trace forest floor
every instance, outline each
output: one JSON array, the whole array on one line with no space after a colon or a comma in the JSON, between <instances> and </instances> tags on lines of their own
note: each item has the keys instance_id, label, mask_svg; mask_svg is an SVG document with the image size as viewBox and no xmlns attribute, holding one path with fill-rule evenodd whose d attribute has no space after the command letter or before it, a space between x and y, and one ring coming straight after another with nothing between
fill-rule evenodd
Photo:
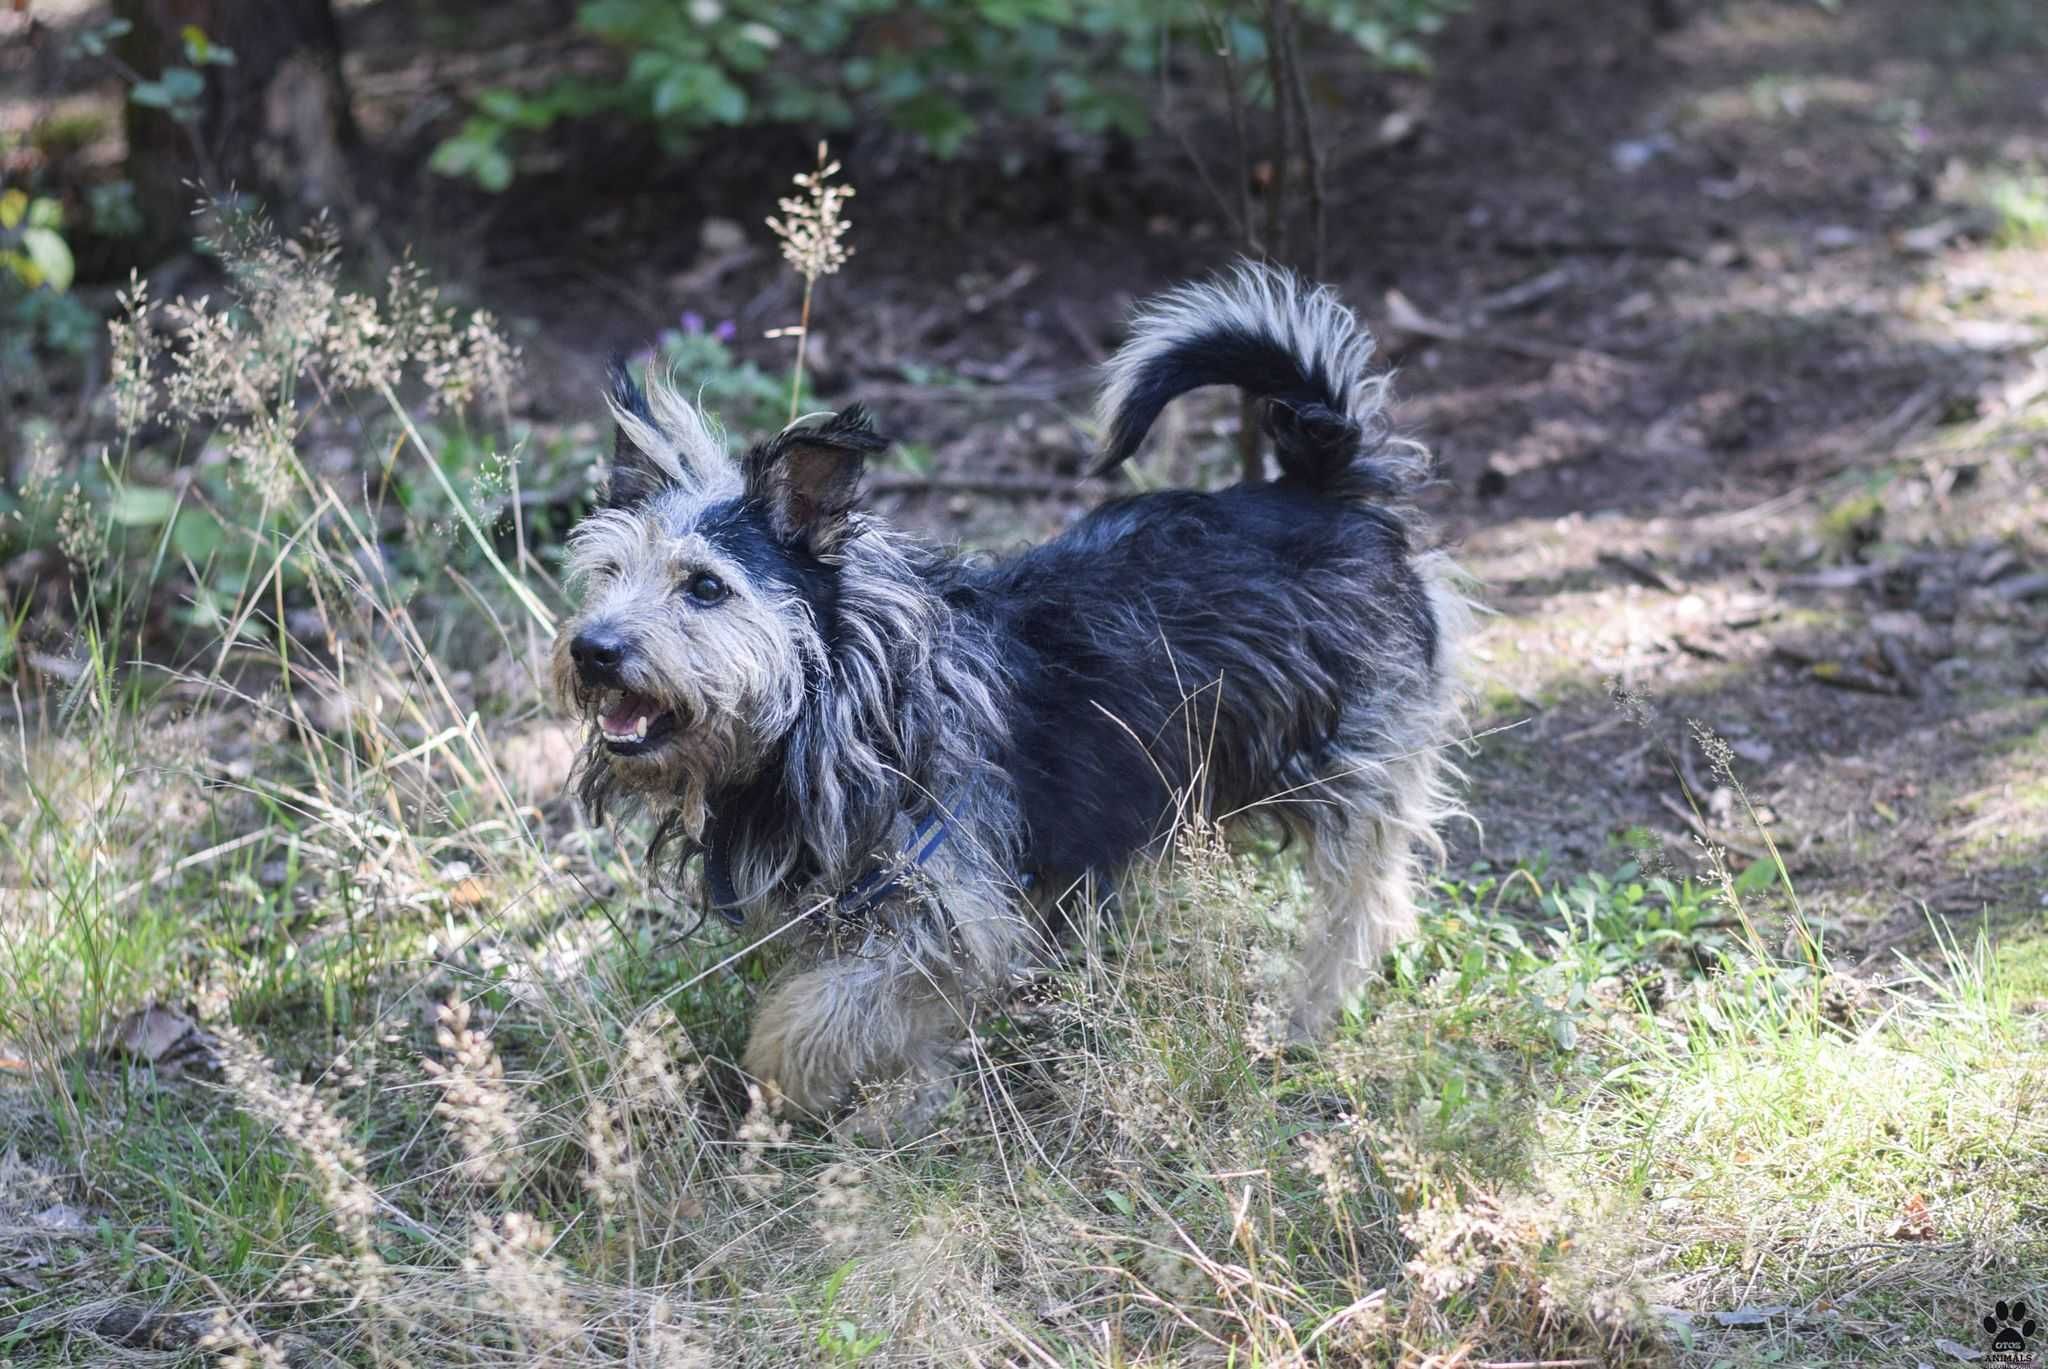
<instances>
[{"instance_id":1,"label":"forest floor","mask_svg":"<svg viewBox=\"0 0 2048 1369\"><path fill-rule=\"evenodd\" d=\"M1138 948L1113 1002L1178 1022L1180 1048L1077 1011L1059 1027L1097 1072L1031 1074L1029 1027L990 1046L983 1076L1025 1081L931 1156L764 1140L730 1086L688 1112L715 1159L642 1162L662 1214L616 1211L587 1181L593 1108L648 1002L669 1002L708 1060L727 1053L755 980L725 970L726 945L672 949L686 916L639 886L631 844L589 831L560 798L571 740L524 683L519 631L480 629L469 589L415 605L448 729L382 722L453 784L438 751L481 715L519 815L349 800L329 767L269 771L271 696L243 679L226 705L139 701L56 649L29 654L7 730L23 737L6 797L11 987L0 991L0 1359L78 1363L197 1354L200 1309L227 1309L215 1348L270 1338L297 1362L374 1361L415 1333L452 1363L572 1359L548 1308L575 1310L579 1362L664 1362L641 1341L752 1362L1257 1362L1835 1364L1979 1359L1993 1305L2048 1302L2048 1049L2048 36L2020 2L1572 6L1500 0L1452 24L1426 80L1317 69L1331 128L1328 277L1398 366L1396 421L1440 461L1425 511L1478 585L1469 800L1425 939L1326 1056L1280 1063L1244 1044L1258 994L1169 934ZM1234 233L1167 128L1131 157L1047 135L1013 163L924 164L879 133L851 138L855 258L822 288L811 362L826 401L865 400L902 444L870 481L877 509L936 536L996 549L1048 535L1118 487L1087 481L1093 377L1137 299L1230 262ZM638 176L632 147L580 147L500 201L403 181L349 227L389 259L413 234L456 300L494 310L522 346L527 512L546 561L550 506L578 499L605 444L599 401L606 358L731 320L708 390L771 412L799 292L760 225L803 145L773 137L708 148L687 169ZM229 1018L309 1082L382 1050L390 1087L342 1095L381 1209L378 1272L311 1214L351 1202L290 1108L242 1104L315 1157L308 1186L210 1091L144 1086ZM431 1145L433 1080L400 1062L451 989L476 998L521 1091L528 1161L456 1200L460 1145ZM395 163L416 164L411 20L369 6L349 21L364 132ZM1142 486L1222 484L1234 469L1235 403L1210 395L1170 413L1131 478ZM328 1286L324 1302L279 1291L323 1248L403 1311L383 1326ZM66 618L46 550L0 567L29 627ZM1371 1149L1365 1218L1311 1165L1331 1137ZM1223 882L1247 905L1299 895L1282 861ZM1221 1069L1253 1096L1185 1104L1211 1137L1161 1121ZM231 812L164 779L188 765L247 790ZM1162 928L1207 927L1203 890L1169 884ZM139 635L137 654L221 686L188 649ZM341 886L388 894L389 928L363 933ZM562 1245L524 1247L506 1218L543 1210ZM368 869L336 833L403 830ZM391 463L356 416L321 436ZM1187 99L1188 143L1213 146L1220 111ZM458 1334L431 1307L484 1304L526 1280ZM158 586L145 599L167 618L201 596ZM853 1244L814 1208L864 1211ZM453 59L425 81L459 95L468 68ZM113 802L140 773L169 798ZM1026 1153L1006 1109L1041 1124Z\"/></svg>"}]
</instances>

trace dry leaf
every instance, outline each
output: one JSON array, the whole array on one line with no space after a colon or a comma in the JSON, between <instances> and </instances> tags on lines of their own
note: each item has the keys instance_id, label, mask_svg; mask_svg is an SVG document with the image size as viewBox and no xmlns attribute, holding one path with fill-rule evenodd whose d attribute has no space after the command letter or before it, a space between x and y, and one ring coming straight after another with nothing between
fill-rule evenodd
<instances>
[{"instance_id":1,"label":"dry leaf","mask_svg":"<svg viewBox=\"0 0 2048 1369\"><path fill-rule=\"evenodd\" d=\"M1932 1241L1939 1237L1934 1217L1925 1198L1916 1194L1909 1197L1902 1206L1900 1213L1886 1229L1884 1234L1886 1239L1902 1241Z\"/></svg>"},{"instance_id":2,"label":"dry leaf","mask_svg":"<svg viewBox=\"0 0 2048 1369\"><path fill-rule=\"evenodd\" d=\"M114 1030L114 1053L152 1067L161 1078L173 1078L182 1074L213 1075L220 1071L215 1039L185 1012L153 1004L125 1016Z\"/></svg>"},{"instance_id":3,"label":"dry leaf","mask_svg":"<svg viewBox=\"0 0 2048 1369\"><path fill-rule=\"evenodd\" d=\"M481 879L471 876L462 879L449 888L447 896L451 908L460 911L480 907L489 901L490 894L488 886Z\"/></svg>"}]
</instances>

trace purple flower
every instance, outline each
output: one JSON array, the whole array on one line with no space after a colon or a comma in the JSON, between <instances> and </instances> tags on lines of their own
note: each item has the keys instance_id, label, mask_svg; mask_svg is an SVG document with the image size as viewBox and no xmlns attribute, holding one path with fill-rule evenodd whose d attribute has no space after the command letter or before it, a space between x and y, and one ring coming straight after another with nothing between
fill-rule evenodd
<instances>
[{"instance_id":1,"label":"purple flower","mask_svg":"<svg viewBox=\"0 0 2048 1369\"><path fill-rule=\"evenodd\" d=\"M705 325L703 317L694 311L684 311L680 320L684 333L694 336L702 334L705 330Z\"/></svg>"},{"instance_id":2,"label":"purple flower","mask_svg":"<svg viewBox=\"0 0 2048 1369\"><path fill-rule=\"evenodd\" d=\"M737 330L735 321L731 319L725 319L718 324L715 330L714 335L719 341L729 343L735 339Z\"/></svg>"}]
</instances>

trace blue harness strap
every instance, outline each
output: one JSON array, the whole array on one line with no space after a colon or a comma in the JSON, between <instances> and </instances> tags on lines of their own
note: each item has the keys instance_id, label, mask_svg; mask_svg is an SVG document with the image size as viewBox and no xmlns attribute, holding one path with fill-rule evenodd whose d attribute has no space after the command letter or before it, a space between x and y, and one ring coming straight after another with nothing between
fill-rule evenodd
<instances>
[{"instance_id":1,"label":"blue harness strap","mask_svg":"<svg viewBox=\"0 0 2048 1369\"><path fill-rule=\"evenodd\" d=\"M902 852L887 864L878 864L837 897L832 908L838 917L856 917L866 913L883 900L902 888L910 872L924 867L949 839L953 827L943 808L935 809L914 831ZM712 837L706 848L705 873L712 910L731 926L740 926L744 920L740 900L730 872L730 841L719 834L720 824L714 823Z\"/></svg>"},{"instance_id":2,"label":"blue harness strap","mask_svg":"<svg viewBox=\"0 0 2048 1369\"><path fill-rule=\"evenodd\" d=\"M859 916L900 888L909 873L926 865L950 836L950 824L940 811L934 811L913 833L902 855L888 866L873 869L837 898L835 908L839 916Z\"/></svg>"}]
</instances>

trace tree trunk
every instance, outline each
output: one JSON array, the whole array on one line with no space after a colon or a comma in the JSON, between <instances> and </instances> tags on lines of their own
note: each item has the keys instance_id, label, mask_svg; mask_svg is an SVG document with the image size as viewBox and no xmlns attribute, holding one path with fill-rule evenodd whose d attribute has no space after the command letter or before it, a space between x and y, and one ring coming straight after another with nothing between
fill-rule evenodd
<instances>
[{"instance_id":1,"label":"tree trunk","mask_svg":"<svg viewBox=\"0 0 2048 1369\"><path fill-rule=\"evenodd\" d=\"M358 141L342 70L340 35L329 0L114 0L114 12L133 26L115 49L133 79L156 81L171 67L192 69L204 79L204 91L181 113L131 102L126 106L127 166L142 213L151 256L173 249L189 235L191 213L198 196L236 191L257 195L287 225L321 207L351 202L350 166ZM187 53L184 31L195 26L210 43L233 50L233 64L194 64Z\"/></svg>"}]
</instances>

